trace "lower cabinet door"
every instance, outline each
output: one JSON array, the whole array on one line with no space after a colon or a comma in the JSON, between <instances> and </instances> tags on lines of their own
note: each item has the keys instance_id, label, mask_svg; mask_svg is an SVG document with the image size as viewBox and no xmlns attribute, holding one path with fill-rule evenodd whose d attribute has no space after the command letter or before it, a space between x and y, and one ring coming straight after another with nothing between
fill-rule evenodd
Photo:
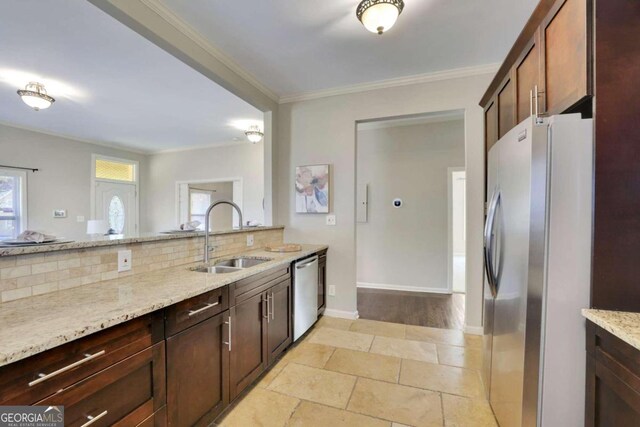
<instances>
[{"instance_id":1,"label":"lower cabinet door","mask_svg":"<svg viewBox=\"0 0 640 427\"><path fill-rule=\"evenodd\" d=\"M267 365L266 328L267 302L265 292L261 292L240 301L230 309L231 331L230 374L230 399L233 400L263 372Z\"/></svg>"},{"instance_id":2,"label":"lower cabinet door","mask_svg":"<svg viewBox=\"0 0 640 427\"><path fill-rule=\"evenodd\" d=\"M229 402L228 387L229 352L228 347L228 322L229 310L199 323L167 339L167 403L169 426L205 426L210 424Z\"/></svg>"},{"instance_id":3,"label":"lower cabinet door","mask_svg":"<svg viewBox=\"0 0 640 427\"><path fill-rule=\"evenodd\" d=\"M36 404L51 406L63 405L65 409L65 426L81 426L90 424L95 427L106 426L134 426L141 423L159 409L165 405L165 351L163 341L118 363L48 397Z\"/></svg>"},{"instance_id":4,"label":"lower cabinet door","mask_svg":"<svg viewBox=\"0 0 640 427\"><path fill-rule=\"evenodd\" d=\"M291 312L292 302L291 279L288 279L271 288L267 291L268 307L267 334L267 341L269 364L292 343L292 319Z\"/></svg>"}]
</instances>

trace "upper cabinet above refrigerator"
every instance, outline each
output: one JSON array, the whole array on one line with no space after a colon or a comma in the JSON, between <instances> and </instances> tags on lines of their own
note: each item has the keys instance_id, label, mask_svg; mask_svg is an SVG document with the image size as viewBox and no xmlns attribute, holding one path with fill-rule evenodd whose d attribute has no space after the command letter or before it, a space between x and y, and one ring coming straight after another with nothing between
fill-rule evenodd
<instances>
[{"instance_id":1,"label":"upper cabinet above refrigerator","mask_svg":"<svg viewBox=\"0 0 640 427\"><path fill-rule=\"evenodd\" d=\"M485 110L485 129L498 129L497 136L492 132L485 131L485 144L487 152L496 141L516 125L531 115L540 115L549 116L562 113L584 111L584 101L593 96L592 57L592 33L591 29L592 15L592 0L542 0L537 7L481 100L480 104Z\"/></svg>"}]
</instances>

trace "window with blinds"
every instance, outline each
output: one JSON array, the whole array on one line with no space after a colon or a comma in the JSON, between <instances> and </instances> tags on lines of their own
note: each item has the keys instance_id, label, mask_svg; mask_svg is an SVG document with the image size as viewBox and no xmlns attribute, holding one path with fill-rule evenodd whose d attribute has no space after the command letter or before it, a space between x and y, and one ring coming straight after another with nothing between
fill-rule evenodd
<instances>
[{"instance_id":1,"label":"window with blinds","mask_svg":"<svg viewBox=\"0 0 640 427\"><path fill-rule=\"evenodd\" d=\"M127 182L135 182L135 165L132 163L128 163L111 160L101 159L95 159L95 178L100 179L104 179Z\"/></svg>"}]
</instances>

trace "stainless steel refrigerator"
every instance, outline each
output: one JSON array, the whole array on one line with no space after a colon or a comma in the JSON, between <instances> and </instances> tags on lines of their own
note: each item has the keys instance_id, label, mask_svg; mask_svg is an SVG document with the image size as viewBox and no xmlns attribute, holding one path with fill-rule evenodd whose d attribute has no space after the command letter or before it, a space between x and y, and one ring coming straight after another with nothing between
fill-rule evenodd
<instances>
[{"instance_id":1,"label":"stainless steel refrigerator","mask_svg":"<svg viewBox=\"0 0 640 427\"><path fill-rule=\"evenodd\" d=\"M584 425L585 349L585 323L579 310L588 306L591 269L593 175L593 124L591 119L581 119L580 115L562 115L543 119L530 117L511 130L492 147L488 154L488 202L484 239L485 252L484 349L483 381L490 404L501 427L523 426L568 427Z\"/></svg>"}]
</instances>

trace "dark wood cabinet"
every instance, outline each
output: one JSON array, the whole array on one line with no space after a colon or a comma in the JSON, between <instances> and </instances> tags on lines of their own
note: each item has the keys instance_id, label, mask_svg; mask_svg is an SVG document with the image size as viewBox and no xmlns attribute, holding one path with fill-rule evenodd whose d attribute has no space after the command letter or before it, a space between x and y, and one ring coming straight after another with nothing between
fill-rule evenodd
<instances>
[{"instance_id":1,"label":"dark wood cabinet","mask_svg":"<svg viewBox=\"0 0 640 427\"><path fill-rule=\"evenodd\" d=\"M48 406L63 405L65 409L65 426L81 426L94 418L94 426L107 426L116 425L125 426L138 425L165 405L165 352L164 343L158 343L106 369L56 393L36 403Z\"/></svg>"},{"instance_id":2,"label":"dark wood cabinet","mask_svg":"<svg viewBox=\"0 0 640 427\"><path fill-rule=\"evenodd\" d=\"M268 362L271 363L292 343L293 332L292 315L292 288L290 279L286 279L279 284L273 287L265 293L268 304L267 333L267 342Z\"/></svg>"},{"instance_id":3,"label":"dark wood cabinet","mask_svg":"<svg viewBox=\"0 0 640 427\"><path fill-rule=\"evenodd\" d=\"M587 325L587 366L585 423L586 427L629 427L638 426L640 418L640 351L588 320Z\"/></svg>"},{"instance_id":4,"label":"dark wood cabinet","mask_svg":"<svg viewBox=\"0 0 640 427\"><path fill-rule=\"evenodd\" d=\"M488 152L495 142L521 121L533 114L550 115L578 111L580 105L594 94L593 86L592 61L593 39L592 35L593 15L592 8L593 0L541 0L480 102L485 111L485 145ZM497 139L494 128L495 124L494 117L497 117Z\"/></svg>"},{"instance_id":5,"label":"dark wood cabinet","mask_svg":"<svg viewBox=\"0 0 640 427\"><path fill-rule=\"evenodd\" d=\"M540 75L541 75L540 64L540 33L538 30L525 48L521 56L515 64L515 74L517 105L517 118L516 123L520 123L535 112L536 102L540 102L539 95L542 87Z\"/></svg>"},{"instance_id":6,"label":"dark wood cabinet","mask_svg":"<svg viewBox=\"0 0 640 427\"><path fill-rule=\"evenodd\" d=\"M498 108L498 133L500 139L517 124L516 119L515 85L511 76L508 76L505 80L497 96Z\"/></svg>"},{"instance_id":7,"label":"dark wood cabinet","mask_svg":"<svg viewBox=\"0 0 640 427\"><path fill-rule=\"evenodd\" d=\"M65 405L65 425L81 425L92 419L95 426L138 426L149 427L210 425L220 413L274 361L293 342L293 295L290 264L271 269L83 338L0 368L0 405ZM324 309L326 250L319 253L320 263L318 292L322 299L319 309Z\"/></svg>"},{"instance_id":8,"label":"dark wood cabinet","mask_svg":"<svg viewBox=\"0 0 640 427\"><path fill-rule=\"evenodd\" d=\"M321 315L323 313L326 306L327 273L326 270L327 262L327 258L326 251L319 254L318 269L318 315Z\"/></svg>"},{"instance_id":9,"label":"dark wood cabinet","mask_svg":"<svg viewBox=\"0 0 640 427\"><path fill-rule=\"evenodd\" d=\"M230 399L232 400L258 377L267 366L268 360L266 342L267 311L268 303L265 292L259 292L247 296L235 306L230 309L231 327L230 380Z\"/></svg>"},{"instance_id":10,"label":"dark wood cabinet","mask_svg":"<svg viewBox=\"0 0 640 427\"><path fill-rule=\"evenodd\" d=\"M543 53L542 62L543 85L542 90L543 112L548 115L559 114L568 110L588 96L592 95L591 56L591 27L592 23L591 8L592 2L588 0L559 0L552 8L543 22L540 30Z\"/></svg>"},{"instance_id":11,"label":"dark wood cabinet","mask_svg":"<svg viewBox=\"0 0 640 427\"><path fill-rule=\"evenodd\" d=\"M168 422L170 426L205 426L210 424L227 405L229 401L228 373L229 369L228 328L229 312L225 311L198 323L166 339L167 357L167 404L170 409Z\"/></svg>"}]
</instances>

